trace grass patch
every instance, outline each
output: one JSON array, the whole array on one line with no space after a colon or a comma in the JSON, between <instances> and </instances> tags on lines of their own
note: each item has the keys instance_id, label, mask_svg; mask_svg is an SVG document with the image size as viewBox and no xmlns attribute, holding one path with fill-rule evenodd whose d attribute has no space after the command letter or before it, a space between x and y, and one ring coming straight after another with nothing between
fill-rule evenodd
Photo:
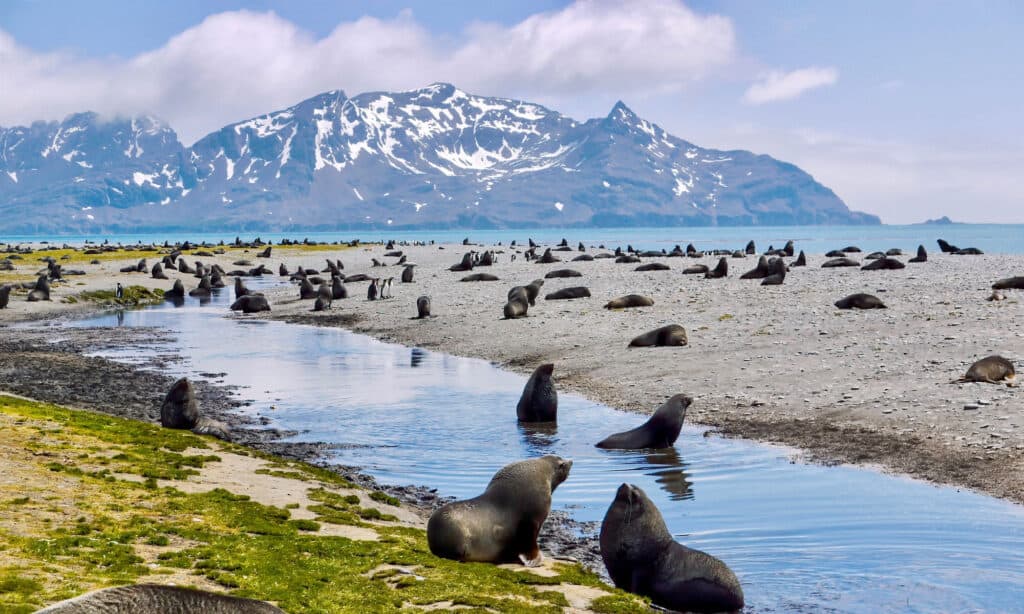
<instances>
[{"instance_id":1,"label":"grass patch","mask_svg":"<svg viewBox=\"0 0 1024 614\"><path fill-rule=\"evenodd\" d=\"M66 302L75 302L79 300L107 305L114 305L130 307L136 307L162 303L164 291L160 289L149 289L142 286L133 285L123 288L122 298L117 298L114 290L100 290L80 293L75 297L67 297Z\"/></svg>"}]
</instances>

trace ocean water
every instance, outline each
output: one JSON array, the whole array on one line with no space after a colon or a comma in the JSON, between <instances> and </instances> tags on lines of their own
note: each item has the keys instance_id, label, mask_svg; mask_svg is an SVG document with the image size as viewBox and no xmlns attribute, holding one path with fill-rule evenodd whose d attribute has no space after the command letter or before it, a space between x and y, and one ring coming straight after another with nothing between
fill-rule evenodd
<instances>
[{"instance_id":1,"label":"ocean water","mask_svg":"<svg viewBox=\"0 0 1024 614\"><path fill-rule=\"evenodd\" d=\"M277 243L284 238L299 240L306 238L320 242L348 241L354 239L365 241L401 240L450 243L469 238L472 242L490 244L501 242L507 245L512 239L524 245L529 237L540 243L554 243L566 238L574 247L579 240L588 245L625 246L629 243L638 249L670 249L677 244L684 246L691 242L700 250L744 247L749 240L755 241L760 252L772 245L779 249L788 240L795 240L796 248L812 253L822 253L852 245L871 251L899 248L912 254L920 243L930 252L939 251L935 239L942 238L962 248L976 247L989 254L1024 254L1024 225L976 224L948 225L721 227L611 228L413 231L368 231L259 233L261 239ZM233 241L238 233L226 231L210 233L158 233L52 237L30 236L0 236L0 243L26 243L48 240L54 243L80 245L87 241L129 244L185 241L217 243ZM243 240L255 239L255 235L246 235Z\"/></svg>"},{"instance_id":2,"label":"ocean water","mask_svg":"<svg viewBox=\"0 0 1024 614\"><path fill-rule=\"evenodd\" d=\"M464 498L478 495L496 470L515 460L551 453L575 460L570 476L554 493L553 506L582 521L601 521L619 483L636 483L656 502L676 540L722 558L739 576L751 612L852 612L856 613L1021 612L1024 583L1024 507L982 495L849 466L828 467L795 461L792 449L706 436L702 428L686 426L674 447L663 450L607 451L593 447L605 435L635 427L646 418L561 392L556 427L525 427L516 422L515 407L526 378L481 361L387 343L339 329L224 318L231 300L231 289L223 289L206 306L189 299L186 304L110 314L71 324L77 326L158 326L175 332L171 347L125 348L106 355L127 361L171 349L186 357L186 363L171 367L177 374L224 373L224 383L241 387L240 397L255 400L244 412L269 418L271 427L300 431L294 440L338 443L328 460L361 467L384 483L427 485L444 495ZM255 289L281 282L253 279L248 284Z\"/></svg>"}]
</instances>

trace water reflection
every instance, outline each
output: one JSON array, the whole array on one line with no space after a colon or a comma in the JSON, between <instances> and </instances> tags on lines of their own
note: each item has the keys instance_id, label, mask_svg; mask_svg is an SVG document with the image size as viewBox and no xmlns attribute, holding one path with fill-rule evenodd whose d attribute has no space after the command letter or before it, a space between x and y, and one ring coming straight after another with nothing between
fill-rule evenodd
<instances>
[{"instance_id":1,"label":"water reflection","mask_svg":"<svg viewBox=\"0 0 1024 614\"><path fill-rule=\"evenodd\" d=\"M529 423L517 422L524 446L529 456L543 455L553 453L552 448L558 442L557 431L557 422L535 423Z\"/></svg>"},{"instance_id":2,"label":"water reflection","mask_svg":"<svg viewBox=\"0 0 1024 614\"><path fill-rule=\"evenodd\" d=\"M410 366L414 368L420 366L424 361L427 355L427 354L423 349L413 347L410 351Z\"/></svg>"}]
</instances>

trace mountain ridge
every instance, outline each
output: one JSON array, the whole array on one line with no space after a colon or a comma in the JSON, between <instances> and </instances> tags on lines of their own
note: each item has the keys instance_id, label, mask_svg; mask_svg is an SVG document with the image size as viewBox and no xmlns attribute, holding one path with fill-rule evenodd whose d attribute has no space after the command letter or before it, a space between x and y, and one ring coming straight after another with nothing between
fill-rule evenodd
<instances>
[{"instance_id":1,"label":"mountain ridge","mask_svg":"<svg viewBox=\"0 0 1024 614\"><path fill-rule=\"evenodd\" d=\"M743 150L723 151L701 148L636 115L624 102L618 101L605 117L578 121L535 103L469 94L446 82L404 92L367 92L349 98L342 89L321 93L289 107L223 126L185 148L169 124L149 115L103 121L94 113L73 113L60 122L34 122L31 126L0 129L0 231L24 233L97 232L174 229L315 230L689 225L878 224L878 217L850 210L834 193L794 165Z\"/></svg>"}]
</instances>

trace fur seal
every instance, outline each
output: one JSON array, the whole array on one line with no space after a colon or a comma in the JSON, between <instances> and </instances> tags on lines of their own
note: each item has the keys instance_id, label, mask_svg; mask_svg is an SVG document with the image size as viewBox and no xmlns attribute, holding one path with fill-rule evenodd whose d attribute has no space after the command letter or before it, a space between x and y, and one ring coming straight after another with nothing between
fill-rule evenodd
<instances>
[{"instance_id":1,"label":"fur seal","mask_svg":"<svg viewBox=\"0 0 1024 614\"><path fill-rule=\"evenodd\" d=\"M475 273L464 277L459 280L461 282L468 282L491 281L497 281L500 279L498 277L492 274L486 273Z\"/></svg>"},{"instance_id":2,"label":"fur seal","mask_svg":"<svg viewBox=\"0 0 1024 614\"><path fill-rule=\"evenodd\" d=\"M557 418L557 393L551 378L554 365L549 363L538 366L532 374L525 385L516 409L517 417L520 422L555 422Z\"/></svg>"},{"instance_id":3,"label":"fur seal","mask_svg":"<svg viewBox=\"0 0 1024 614\"><path fill-rule=\"evenodd\" d=\"M774 257L768 260L767 273L769 274L762 280L761 285L781 285L785 280L787 269L785 264L781 257Z\"/></svg>"},{"instance_id":4,"label":"fur seal","mask_svg":"<svg viewBox=\"0 0 1024 614\"><path fill-rule=\"evenodd\" d=\"M890 270L903 269L906 265L900 261L886 256L878 259L866 265L861 267L861 270Z\"/></svg>"},{"instance_id":5,"label":"fur seal","mask_svg":"<svg viewBox=\"0 0 1024 614\"><path fill-rule=\"evenodd\" d=\"M431 301L430 297L425 295L419 297L416 302L418 317L416 318L421 319L430 317L431 313Z\"/></svg>"},{"instance_id":6,"label":"fur seal","mask_svg":"<svg viewBox=\"0 0 1024 614\"><path fill-rule=\"evenodd\" d=\"M560 259L553 255L551 249L547 248L544 252L542 256L536 261L539 264L544 264L551 263L560 262Z\"/></svg>"},{"instance_id":7,"label":"fur seal","mask_svg":"<svg viewBox=\"0 0 1024 614\"><path fill-rule=\"evenodd\" d=\"M850 267L859 267L860 263L858 261L845 257L836 257L827 261L820 266L823 268Z\"/></svg>"},{"instance_id":8,"label":"fur seal","mask_svg":"<svg viewBox=\"0 0 1024 614\"><path fill-rule=\"evenodd\" d=\"M921 263L927 261L927 251L923 245L919 245L917 249L917 255L909 260L908 262L913 263Z\"/></svg>"},{"instance_id":9,"label":"fur seal","mask_svg":"<svg viewBox=\"0 0 1024 614\"><path fill-rule=\"evenodd\" d=\"M639 272L652 271L659 271L670 270L669 266L663 263L654 262L652 263L642 264L633 270Z\"/></svg>"},{"instance_id":10,"label":"fur seal","mask_svg":"<svg viewBox=\"0 0 1024 614\"><path fill-rule=\"evenodd\" d=\"M1013 277L1002 279L992 284L991 288L995 290L1014 289L1024 289L1024 276L1017 276Z\"/></svg>"},{"instance_id":11,"label":"fur seal","mask_svg":"<svg viewBox=\"0 0 1024 614\"><path fill-rule=\"evenodd\" d=\"M164 301L180 301L184 300L185 292L183 282L179 279L175 281L171 290L165 291L164 296Z\"/></svg>"},{"instance_id":12,"label":"fur seal","mask_svg":"<svg viewBox=\"0 0 1024 614\"><path fill-rule=\"evenodd\" d=\"M745 251L746 255L752 255L756 254L756 246L754 241L750 240L746 246Z\"/></svg>"},{"instance_id":13,"label":"fur seal","mask_svg":"<svg viewBox=\"0 0 1024 614\"><path fill-rule=\"evenodd\" d=\"M616 298L604 305L604 309L617 309L637 307L653 306L654 302L651 298L644 296L635 294L631 294Z\"/></svg>"},{"instance_id":14,"label":"fur seal","mask_svg":"<svg viewBox=\"0 0 1024 614\"><path fill-rule=\"evenodd\" d=\"M675 324L671 324L653 330L636 337L630 342L628 347L651 347L674 346L685 346L688 342L686 330L682 326Z\"/></svg>"},{"instance_id":15,"label":"fur seal","mask_svg":"<svg viewBox=\"0 0 1024 614\"><path fill-rule=\"evenodd\" d=\"M241 311L245 313L267 312L271 311L269 303L264 295L254 294L246 294L238 297L236 301L230 307L230 311Z\"/></svg>"},{"instance_id":16,"label":"fur seal","mask_svg":"<svg viewBox=\"0 0 1024 614\"><path fill-rule=\"evenodd\" d=\"M579 262L594 261L595 257L591 255L587 254L582 254L577 256L572 259L573 262Z\"/></svg>"},{"instance_id":17,"label":"fur seal","mask_svg":"<svg viewBox=\"0 0 1024 614\"><path fill-rule=\"evenodd\" d=\"M703 264L695 264L697 265L692 265L683 269L681 273L687 275L692 274L707 274L710 270L708 266Z\"/></svg>"},{"instance_id":18,"label":"fur seal","mask_svg":"<svg viewBox=\"0 0 1024 614\"><path fill-rule=\"evenodd\" d=\"M442 506L431 515L427 527L427 537L430 550L436 556L464 562L470 561L502 563L520 561L528 567L539 566L543 559L537 540L540 530L550 511L552 493L568 476L573 462L553 455L511 463L499 470L490 481L483 494L465 501L458 501Z\"/></svg>"},{"instance_id":19,"label":"fur seal","mask_svg":"<svg viewBox=\"0 0 1024 614\"><path fill-rule=\"evenodd\" d=\"M236 277L234 281L234 288L235 298L237 299L247 295L252 294L252 291L246 287L244 283L240 277Z\"/></svg>"},{"instance_id":20,"label":"fur seal","mask_svg":"<svg viewBox=\"0 0 1024 614\"><path fill-rule=\"evenodd\" d=\"M207 298L211 296L212 290L211 282L209 276L204 275L200 281L198 287L190 291L189 292L189 296L203 298Z\"/></svg>"},{"instance_id":21,"label":"fur seal","mask_svg":"<svg viewBox=\"0 0 1024 614\"><path fill-rule=\"evenodd\" d=\"M807 265L806 258L803 250L801 250L797 258L794 262L789 265L791 267L801 267Z\"/></svg>"},{"instance_id":22,"label":"fur seal","mask_svg":"<svg viewBox=\"0 0 1024 614\"><path fill-rule=\"evenodd\" d=\"M835 302L834 305L840 309L849 309L853 308L860 309L884 309L888 307L877 297L873 295L864 293L857 293L848 296Z\"/></svg>"},{"instance_id":23,"label":"fur seal","mask_svg":"<svg viewBox=\"0 0 1024 614\"><path fill-rule=\"evenodd\" d=\"M1013 364L1006 358L996 355L992 355L979 360L971 365L964 376L952 382L953 383L975 382L990 383L994 384L1005 383L1009 386L1014 386L1015 376L1015 369Z\"/></svg>"},{"instance_id":24,"label":"fur seal","mask_svg":"<svg viewBox=\"0 0 1024 614\"><path fill-rule=\"evenodd\" d=\"M762 279L768 276L768 257L761 255L755 268L741 275L740 279Z\"/></svg>"},{"instance_id":25,"label":"fur seal","mask_svg":"<svg viewBox=\"0 0 1024 614\"><path fill-rule=\"evenodd\" d=\"M545 274L544 279L578 277L582 277L582 274L580 272L570 269L558 269L556 270L552 270Z\"/></svg>"},{"instance_id":26,"label":"fur seal","mask_svg":"<svg viewBox=\"0 0 1024 614\"><path fill-rule=\"evenodd\" d=\"M165 398L161 406L161 425L166 428L188 429L197 434L212 435L225 440L230 440L230 432L227 426L221 422L200 416L198 405L193 386L187 378L181 378L174 383Z\"/></svg>"},{"instance_id":27,"label":"fur seal","mask_svg":"<svg viewBox=\"0 0 1024 614\"><path fill-rule=\"evenodd\" d=\"M279 267L279 276L286 277L288 277L290 274L287 267L284 263L281 263Z\"/></svg>"},{"instance_id":28,"label":"fur seal","mask_svg":"<svg viewBox=\"0 0 1024 614\"><path fill-rule=\"evenodd\" d=\"M506 319L512 319L526 316L529 308L530 302L525 286L516 286L510 290L507 301L503 309L503 314Z\"/></svg>"},{"instance_id":29,"label":"fur seal","mask_svg":"<svg viewBox=\"0 0 1024 614\"><path fill-rule=\"evenodd\" d=\"M941 239L937 239L937 243L939 246L941 252L946 253L954 253L957 251L959 251L957 247L950 244L943 239L939 238Z\"/></svg>"},{"instance_id":30,"label":"fur seal","mask_svg":"<svg viewBox=\"0 0 1024 614\"><path fill-rule=\"evenodd\" d=\"M629 263L636 264L641 262L640 258L636 256L630 255L623 255L619 256L615 259L615 263Z\"/></svg>"},{"instance_id":31,"label":"fur seal","mask_svg":"<svg viewBox=\"0 0 1024 614\"><path fill-rule=\"evenodd\" d=\"M40 275L33 289L28 293L27 302L50 301L50 286L47 274L43 275Z\"/></svg>"},{"instance_id":32,"label":"fur seal","mask_svg":"<svg viewBox=\"0 0 1024 614\"><path fill-rule=\"evenodd\" d=\"M984 253L983 251L974 247L970 247L957 250L958 251L953 252L954 255L983 255Z\"/></svg>"},{"instance_id":33,"label":"fur seal","mask_svg":"<svg viewBox=\"0 0 1024 614\"><path fill-rule=\"evenodd\" d=\"M535 306L536 299L539 294L540 287L544 284L544 279L536 279L525 286L516 286L511 289L508 294L508 298L511 299L513 295L517 290L518 288L522 288L526 291L527 301L530 306Z\"/></svg>"},{"instance_id":34,"label":"fur seal","mask_svg":"<svg viewBox=\"0 0 1024 614\"><path fill-rule=\"evenodd\" d=\"M728 275L728 263L727 258L721 257L717 265L714 270L708 271L705 274L705 279L712 279L723 278Z\"/></svg>"},{"instance_id":35,"label":"fur seal","mask_svg":"<svg viewBox=\"0 0 1024 614\"><path fill-rule=\"evenodd\" d=\"M167 275L164 273L162 265L159 263L155 263L151 270L151 274L152 278L157 279L161 279L165 280L168 279Z\"/></svg>"},{"instance_id":36,"label":"fur seal","mask_svg":"<svg viewBox=\"0 0 1024 614\"><path fill-rule=\"evenodd\" d=\"M284 611L266 602L236 597L181 587L151 584L139 584L102 589L60 602L38 611L37 614L168 614L172 612L201 612L205 614L284 614Z\"/></svg>"},{"instance_id":37,"label":"fur seal","mask_svg":"<svg viewBox=\"0 0 1024 614\"><path fill-rule=\"evenodd\" d=\"M684 394L677 394L660 406L644 424L631 430L611 435L595 445L604 449L628 449L661 448L671 447L678 437L684 420L687 408L692 404L692 398Z\"/></svg>"},{"instance_id":38,"label":"fur seal","mask_svg":"<svg viewBox=\"0 0 1024 614\"><path fill-rule=\"evenodd\" d=\"M585 287L580 286L578 287L567 287L546 295L544 300L558 300L582 298L587 298L591 296L589 289Z\"/></svg>"},{"instance_id":39,"label":"fur seal","mask_svg":"<svg viewBox=\"0 0 1024 614\"><path fill-rule=\"evenodd\" d=\"M10 285L4 285L0 287L0 309L6 308L8 306L10 293L12 288Z\"/></svg>"},{"instance_id":40,"label":"fur seal","mask_svg":"<svg viewBox=\"0 0 1024 614\"><path fill-rule=\"evenodd\" d=\"M845 252L841 250L831 250L824 255L828 258L841 258L846 256Z\"/></svg>"},{"instance_id":41,"label":"fur seal","mask_svg":"<svg viewBox=\"0 0 1024 614\"><path fill-rule=\"evenodd\" d=\"M330 309L333 297L333 292L331 287L325 282L320 285L317 290L317 297L316 301L320 308L321 309L314 309L318 311L326 309Z\"/></svg>"},{"instance_id":42,"label":"fur seal","mask_svg":"<svg viewBox=\"0 0 1024 614\"><path fill-rule=\"evenodd\" d=\"M459 264L453 265L449 268L450 271L457 272L472 270L474 266L473 253L471 252L466 252L463 256Z\"/></svg>"},{"instance_id":43,"label":"fur seal","mask_svg":"<svg viewBox=\"0 0 1024 614\"><path fill-rule=\"evenodd\" d=\"M364 274L353 274L344 278L344 282L347 283L354 282L371 281L371 279L368 275Z\"/></svg>"},{"instance_id":44,"label":"fur seal","mask_svg":"<svg viewBox=\"0 0 1024 614\"><path fill-rule=\"evenodd\" d=\"M413 271L414 267L411 265L406 265L403 269L402 273L400 278L402 283L413 283Z\"/></svg>"},{"instance_id":45,"label":"fur seal","mask_svg":"<svg viewBox=\"0 0 1024 614\"><path fill-rule=\"evenodd\" d=\"M339 276L333 276L332 281L331 296L332 300L336 300L348 298L348 294L347 289L341 277Z\"/></svg>"},{"instance_id":46,"label":"fur seal","mask_svg":"<svg viewBox=\"0 0 1024 614\"><path fill-rule=\"evenodd\" d=\"M603 561L616 587L651 599L655 605L681 612L713 612L736 611L744 607L744 595L738 579L724 562L701 551L689 548L675 541L657 507L638 486L623 483L618 489L616 495L603 520L600 535L600 549Z\"/></svg>"},{"instance_id":47,"label":"fur seal","mask_svg":"<svg viewBox=\"0 0 1024 614\"><path fill-rule=\"evenodd\" d=\"M303 279L300 283L300 300L311 300L317 298L317 289L313 286L312 282L307 279Z\"/></svg>"}]
</instances>

